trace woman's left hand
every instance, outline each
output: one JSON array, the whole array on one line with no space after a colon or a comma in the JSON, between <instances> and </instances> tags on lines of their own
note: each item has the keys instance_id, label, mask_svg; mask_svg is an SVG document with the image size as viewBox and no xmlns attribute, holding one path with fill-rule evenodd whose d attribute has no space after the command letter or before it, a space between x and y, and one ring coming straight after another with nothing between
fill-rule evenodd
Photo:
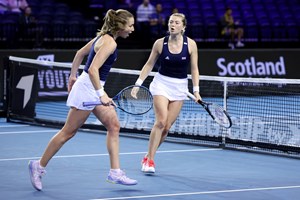
<instances>
[{"instance_id":1,"label":"woman's left hand","mask_svg":"<svg viewBox=\"0 0 300 200\"><path fill-rule=\"evenodd\" d=\"M70 92L73 86L77 79L76 77L71 76L69 77L68 86L68 92Z\"/></svg>"}]
</instances>

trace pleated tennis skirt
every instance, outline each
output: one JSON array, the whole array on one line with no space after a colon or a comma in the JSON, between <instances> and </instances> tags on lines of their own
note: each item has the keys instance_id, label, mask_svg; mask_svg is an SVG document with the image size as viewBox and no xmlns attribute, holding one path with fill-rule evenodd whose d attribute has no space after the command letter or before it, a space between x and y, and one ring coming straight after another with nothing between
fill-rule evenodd
<instances>
[{"instance_id":1,"label":"pleated tennis skirt","mask_svg":"<svg viewBox=\"0 0 300 200\"><path fill-rule=\"evenodd\" d=\"M158 72L157 72L154 77L152 82L151 83L149 88L151 93L153 96L157 95L161 95L167 98L171 101L180 100L185 100L189 98L187 98L188 86L188 79L181 79L169 77L162 75Z\"/></svg>"},{"instance_id":2,"label":"pleated tennis skirt","mask_svg":"<svg viewBox=\"0 0 300 200\"><path fill-rule=\"evenodd\" d=\"M89 106L85 107L83 106L83 102L97 101L99 100L98 94L97 96L96 91L90 79L88 74L84 70L81 75L78 77L71 90L68 96L67 100L66 105L70 107L74 107L80 110L92 110L96 107L94 106ZM100 81L102 86L104 86L105 82L101 81Z\"/></svg>"}]
</instances>

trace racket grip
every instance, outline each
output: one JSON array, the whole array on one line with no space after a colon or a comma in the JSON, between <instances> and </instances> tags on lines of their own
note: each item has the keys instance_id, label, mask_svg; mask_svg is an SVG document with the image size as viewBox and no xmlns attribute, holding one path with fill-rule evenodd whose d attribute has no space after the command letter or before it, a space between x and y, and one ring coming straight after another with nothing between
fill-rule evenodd
<instances>
[{"instance_id":1,"label":"racket grip","mask_svg":"<svg viewBox=\"0 0 300 200\"><path fill-rule=\"evenodd\" d=\"M194 95L189 92L187 92L187 96L194 100L196 100L196 97Z\"/></svg>"},{"instance_id":2,"label":"racket grip","mask_svg":"<svg viewBox=\"0 0 300 200\"><path fill-rule=\"evenodd\" d=\"M90 106L100 105L102 103L99 101L94 101L90 102L83 102L83 106L85 107Z\"/></svg>"}]
</instances>

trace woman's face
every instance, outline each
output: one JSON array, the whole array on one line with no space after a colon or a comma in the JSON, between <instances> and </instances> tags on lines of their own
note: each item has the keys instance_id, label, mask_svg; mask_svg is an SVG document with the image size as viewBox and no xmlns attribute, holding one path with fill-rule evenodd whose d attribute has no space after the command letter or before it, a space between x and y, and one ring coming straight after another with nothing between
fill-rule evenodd
<instances>
[{"instance_id":1,"label":"woman's face","mask_svg":"<svg viewBox=\"0 0 300 200\"><path fill-rule=\"evenodd\" d=\"M118 35L123 38L127 38L129 35L130 34L134 31L134 18L132 17L130 18L128 18L127 23L125 26L126 27L122 30L120 30Z\"/></svg>"},{"instance_id":2,"label":"woman's face","mask_svg":"<svg viewBox=\"0 0 300 200\"><path fill-rule=\"evenodd\" d=\"M169 20L168 27L170 34L177 34L182 32L184 28L182 20L182 17L176 16L171 16Z\"/></svg>"}]
</instances>

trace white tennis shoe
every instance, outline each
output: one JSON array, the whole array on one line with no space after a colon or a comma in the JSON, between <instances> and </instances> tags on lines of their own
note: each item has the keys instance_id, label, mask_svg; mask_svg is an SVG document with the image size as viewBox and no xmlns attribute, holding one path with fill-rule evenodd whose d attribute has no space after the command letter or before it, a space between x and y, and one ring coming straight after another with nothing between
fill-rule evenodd
<instances>
[{"instance_id":1,"label":"white tennis shoe","mask_svg":"<svg viewBox=\"0 0 300 200\"><path fill-rule=\"evenodd\" d=\"M107 182L114 183L114 184L129 185L136 185L138 182L136 180L128 178L125 174L125 172L121 170L116 171L110 170L110 171L107 178Z\"/></svg>"},{"instance_id":2,"label":"white tennis shoe","mask_svg":"<svg viewBox=\"0 0 300 200\"><path fill-rule=\"evenodd\" d=\"M47 173L46 172L45 168L41 167L38 161L31 160L28 164L30 177L31 181L32 184L35 189L39 191L42 190L42 182L41 180L43 175Z\"/></svg>"},{"instance_id":3,"label":"white tennis shoe","mask_svg":"<svg viewBox=\"0 0 300 200\"><path fill-rule=\"evenodd\" d=\"M155 164L153 160L149 160L147 157L147 161L144 157L143 161L145 162L142 164L142 168L141 171L147 174L154 174L155 172Z\"/></svg>"}]
</instances>

